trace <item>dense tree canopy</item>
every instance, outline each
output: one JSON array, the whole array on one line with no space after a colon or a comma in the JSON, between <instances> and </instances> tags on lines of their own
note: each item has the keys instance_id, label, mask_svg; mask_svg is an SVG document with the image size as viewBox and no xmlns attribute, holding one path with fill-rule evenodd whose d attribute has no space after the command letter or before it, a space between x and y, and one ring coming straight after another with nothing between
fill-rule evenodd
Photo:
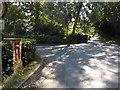
<instances>
[{"instance_id":1,"label":"dense tree canopy","mask_svg":"<svg viewBox=\"0 0 120 90\"><path fill-rule=\"evenodd\" d=\"M18 6L11 4L13 3L8 3L8 10L6 15L4 19L5 19L5 30L3 32L6 34L10 35L15 34L19 34L20 33L24 35L25 29L24 25L25 23L24 24L25 20L25 17L24 12L23 14L21 8L18 7Z\"/></svg>"},{"instance_id":2,"label":"dense tree canopy","mask_svg":"<svg viewBox=\"0 0 120 90\"><path fill-rule=\"evenodd\" d=\"M99 3L101 2L96 3L90 2L92 3L74 2L25 2L27 3L20 2L18 3L7 3L8 7L8 11L4 19L5 21L5 30L3 31L5 35L66 35L78 33L83 33L88 35L89 36L95 35L97 33L101 36L110 40L116 40L119 38L120 32L120 2L105 2Z\"/></svg>"},{"instance_id":3,"label":"dense tree canopy","mask_svg":"<svg viewBox=\"0 0 120 90\"><path fill-rule=\"evenodd\" d=\"M96 31L100 34L99 35L110 40L115 40L119 38L120 34L120 2L113 2L115 3L111 2L112 3L108 2L110 3L93 3L93 5L94 7L92 12L90 16L91 21L93 22L95 27L96 27Z\"/></svg>"}]
</instances>

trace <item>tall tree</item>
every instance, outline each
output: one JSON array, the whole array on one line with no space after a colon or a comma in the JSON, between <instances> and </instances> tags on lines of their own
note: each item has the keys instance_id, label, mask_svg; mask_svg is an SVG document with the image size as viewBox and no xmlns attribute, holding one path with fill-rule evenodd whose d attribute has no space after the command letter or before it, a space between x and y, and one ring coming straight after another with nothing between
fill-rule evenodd
<instances>
[{"instance_id":1,"label":"tall tree","mask_svg":"<svg viewBox=\"0 0 120 90\"><path fill-rule=\"evenodd\" d=\"M80 17L80 12L82 7L82 3L80 1L76 6L75 15L75 19L74 17L75 21L74 22L72 34L75 34L75 30L79 19ZM75 4L76 4L76 3L75 2Z\"/></svg>"},{"instance_id":2,"label":"tall tree","mask_svg":"<svg viewBox=\"0 0 120 90\"><path fill-rule=\"evenodd\" d=\"M93 3L94 8L93 8L90 19L91 19L95 26L97 31L99 34L101 36L110 40L118 40L119 37L120 39L119 35L120 37L120 2L105 2L103 3Z\"/></svg>"},{"instance_id":3,"label":"tall tree","mask_svg":"<svg viewBox=\"0 0 120 90\"><path fill-rule=\"evenodd\" d=\"M23 27L24 27L25 16L24 15L22 12L22 11L19 6L14 3L7 3L7 5L8 9L6 14L4 18L5 22L5 30L3 32L8 35L12 35L11 34L15 35L19 33L24 34L25 30ZM20 29L19 30L19 31L16 30Z\"/></svg>"},{"instance_id":4,"label":"tall tree","mask_svg":"<svg viewBox=\"0 0 120 90\"><path fill-rule=\"evenodd\" d=\"M58 2L54 3L50 2L51 3L47 3L45 9L45 13L46 13L51 16L49 17L53 20L57 21L57 22L62 24L62 25L68 29L69 25L69 24L74 22L72 34L73 33L74 35L76 27L78 22L79 22L80 18L80 14L82 6L82 2L77 2L79 3L73 2ZM74 20L74 21L71 20L75 19Z\"/></svg>"}]
</instances>

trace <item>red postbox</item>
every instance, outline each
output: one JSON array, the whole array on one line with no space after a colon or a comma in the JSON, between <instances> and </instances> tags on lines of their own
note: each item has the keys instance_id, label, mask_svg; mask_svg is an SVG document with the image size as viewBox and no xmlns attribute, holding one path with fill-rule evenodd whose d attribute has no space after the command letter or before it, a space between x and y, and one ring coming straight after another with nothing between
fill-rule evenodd
<instances>
[{"instance_id":1,"label":"red postbox","mask_svg":"<svg viewBox=\"0 0 120 90\"><path fill-rule=\"evenodd\" d=\"M14 68L12 69L16 70L21 67L22 67L21 53L21 44L22 46L21 42L21 38L4 38L4 40L7 40L11 42L13 49L13 54Z\"/></svg>"},{"instance_id":2,"label":"red postbox","mask_svg":"<svg viewBox=\"0 0 120 90\"><path fill-rule=\"evenodd\" d=\"M15 60L21 59L20 58L20 41L15 41L14 44L15 58Z\"/></svg>"}]
</instances>

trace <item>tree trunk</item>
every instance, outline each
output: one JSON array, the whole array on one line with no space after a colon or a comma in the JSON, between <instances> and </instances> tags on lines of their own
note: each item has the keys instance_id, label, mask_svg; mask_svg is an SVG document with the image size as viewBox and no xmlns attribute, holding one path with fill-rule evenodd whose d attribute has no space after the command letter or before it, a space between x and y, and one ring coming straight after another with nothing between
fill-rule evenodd
<instances>
[{"instance_id":1,"label":"tree trunk","mask_svg":"<svg viewBox=\"0 0 120 90\"><path fill-rule=\"evenodd\" d=\"M79 17L80 11L82 6L80 2L78 8L78 9L75 20L73 27L72 35L73 34L75 34L75 32L77 24Z\"/></svg>"},{"instance_id":2,"label":"tree trunk","mask_svg":"<svg viewBox=\"0 0 120 90\"><path fill-rule=\"evenodd\" d=\"M72 34L75 34L75 30L77 25L77 19L75 19L75 22L73 28Z\"/></svg>"}]
</instances>

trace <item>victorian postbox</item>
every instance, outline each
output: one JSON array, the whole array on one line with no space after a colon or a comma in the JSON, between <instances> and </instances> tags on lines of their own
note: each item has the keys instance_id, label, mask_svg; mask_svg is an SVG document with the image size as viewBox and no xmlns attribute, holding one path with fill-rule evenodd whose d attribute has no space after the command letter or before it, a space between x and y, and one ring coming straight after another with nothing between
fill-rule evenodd
<instances>
[{"instance_id":1,"label":"victorian postbox","mask_svg":"<svg viewBox=\"0 0 120 90\"><path fill-rule=\"evenodd\" d=\"M20 67L22 67L21 52L21 47L22 43L21 42L21 38L4 38L4 40L7 40L11 42L13 49L13 59L14 65L13 69L15 70L19 68Z\"/></svg>"},{"instance_id":2,"label":"victorian postbox","mask_svg":"<svg viewBox=\"0 0 120 90\"><path fill-rule=\"evenodd\" d=\"M14 46L15 56L15 60L19 60L20 58L20 41L14 41Z\"/></svg>"},{"instance_id":3,"label":"victorian postbox","mask_svg":"<svg viewBox=\"0 0 120 90\"><path fill-rule=\"evenodd\" d=\"M22 66L21 55L21 40L17 38L16 38L12 40L13 49L13 53L14 65L14 69L16 69Z\"/></svg>"}]
</instances>

